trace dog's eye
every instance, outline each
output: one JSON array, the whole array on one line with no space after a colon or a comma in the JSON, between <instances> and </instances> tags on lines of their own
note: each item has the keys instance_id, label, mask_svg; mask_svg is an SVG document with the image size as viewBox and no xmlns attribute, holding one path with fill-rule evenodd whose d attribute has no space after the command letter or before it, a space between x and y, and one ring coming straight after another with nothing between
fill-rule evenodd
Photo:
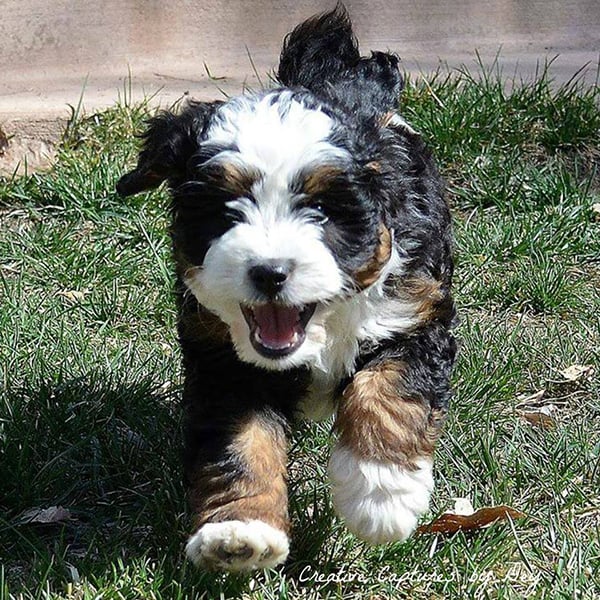
<instances>
[{"instance_id":1,"label":"dog's eye","mask_svg":"<svg viewBox=\"0 0 600 600\"><path fill-rule=\"evenodd\" d=\"M330 219L325 213L322 204L317 203L312 206L309 209L311 213L311 217L319 224L324 224Z\"/></svg>"},{"instance_id":2,"label":"dog's eye","mask_svg":"<svg viewBox=\"0 0 600 600\"><path fill-rule=\"evenodd\" d=\"M323 206L322 202L314 198L306 199L298 203L297 207L302 210L302 213L316 223L321 225L327 223L329 219Z\"/></svg>"}]
</instances>

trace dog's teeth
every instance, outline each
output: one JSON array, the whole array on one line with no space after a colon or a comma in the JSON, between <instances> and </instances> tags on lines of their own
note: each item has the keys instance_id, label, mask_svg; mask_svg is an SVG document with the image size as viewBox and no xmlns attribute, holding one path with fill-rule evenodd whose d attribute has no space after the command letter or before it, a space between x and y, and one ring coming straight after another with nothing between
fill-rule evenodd
<instances>
[{"instance_id":1,"label":"dog's teeth","mask_svg":"<svg viewBox=\"0 0 600 600\"><path fill-rule=\"evenodd\" d=\"M297 332L294 332L294 335L291 341L287 344L278 349L284 349L289 348L293 346L297 343L299 337ZM254 337L255 341L264 346L269 347L271 347L267 344L265 344L260 335L258 331L257 331L255 332L254 333Z\"/></svg>"}]
</instances>

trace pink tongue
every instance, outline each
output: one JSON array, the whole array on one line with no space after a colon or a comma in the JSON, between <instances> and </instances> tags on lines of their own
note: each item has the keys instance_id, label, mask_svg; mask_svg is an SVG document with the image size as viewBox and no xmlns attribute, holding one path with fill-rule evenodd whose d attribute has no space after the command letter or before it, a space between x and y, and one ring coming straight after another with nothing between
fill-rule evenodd
<instances>
[{"instance_id":1,"label":"pink tongue","mask_svg":"<svg viewBox=\"0 0 600 600\"><path fill-rule=\"evenodd\" d=\"M254 307L254 317L258 326L258 333L263 344L272 348L283 348L289 346L294 340L297 325L300 317L298 308L278 306L273 304L267 304Z\"/></svg>"}]
</instances>

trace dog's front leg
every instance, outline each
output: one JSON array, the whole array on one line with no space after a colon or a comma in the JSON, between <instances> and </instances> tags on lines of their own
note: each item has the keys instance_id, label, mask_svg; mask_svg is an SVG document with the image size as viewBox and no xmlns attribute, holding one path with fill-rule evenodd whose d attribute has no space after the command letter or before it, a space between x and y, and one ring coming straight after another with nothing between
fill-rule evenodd
<instances>
[{"instance_id":1,"label":"dog's front leg","mask_svg":"<svg viewBox=\"0 0 600 600\"><path fill-rule=\"evenodd\" d=\"M194 563L205 568L238 571L271 567L284 561L288 553L288 517L286 475L287 451L285 420L272 410L263 406L240 415L220 417L218 421L188 428L188 450L193 452L194 458L188 465L189 500L194 515L196 530L187 543L186 553Z\"/></svg>"},{"instance_id":2,"label":"dog's front leg","mask_svg":"<svg viewBox=\"0 0 600 600\"><path fill-rule=\"evenodd\" d=\"M433 486L432 468L434 447L444 421L449 397L449 374L454 355L454 340L441 328L433 328L420 335L405 339L399 347L382 351L381 355L367 362L344 390L337 414L336 426L338 440L330 458L330 473L334 506L352 533L372 543L381 543L406 539L415 529L419 516L427 511Z\"/></svg>"}]
</instances>

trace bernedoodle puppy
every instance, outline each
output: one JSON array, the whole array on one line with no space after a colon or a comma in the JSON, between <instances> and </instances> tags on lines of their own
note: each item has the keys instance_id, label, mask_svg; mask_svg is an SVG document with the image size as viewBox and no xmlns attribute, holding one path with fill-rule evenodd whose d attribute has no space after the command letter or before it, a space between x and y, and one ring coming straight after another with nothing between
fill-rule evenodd
<instances>
[{"instance_id":1,"label":"bernedoodle puppy","mask_svg":"<svg viewBox=\"0 0 600 600\"><path fill-rule=\"evenodd\" d=\"M432 457L446 414L450 394L449 379L456 346L450 330L456 315L450 290L453 269L450 218L439 173L419 134L397 113L402 83L396 56L379 52L361 58L347 13L340 7L301 23L285 40L277 73L280 87L211 103L191 101L179 112L163 112L149 120L137 167L119 180L118 191L123 197L153 188L167 180L172 198L172 235L179 304L179 333L184 362L185 470L195 529L186 546L187 557L205 568L243 570L275 566L287 558L290 532L286 477L288 429L295 419L335 416L335 442L328 467L334 508L352 533L374 544L407 539L428 507L433 486Z\"/></svg>"}]
</instances>

